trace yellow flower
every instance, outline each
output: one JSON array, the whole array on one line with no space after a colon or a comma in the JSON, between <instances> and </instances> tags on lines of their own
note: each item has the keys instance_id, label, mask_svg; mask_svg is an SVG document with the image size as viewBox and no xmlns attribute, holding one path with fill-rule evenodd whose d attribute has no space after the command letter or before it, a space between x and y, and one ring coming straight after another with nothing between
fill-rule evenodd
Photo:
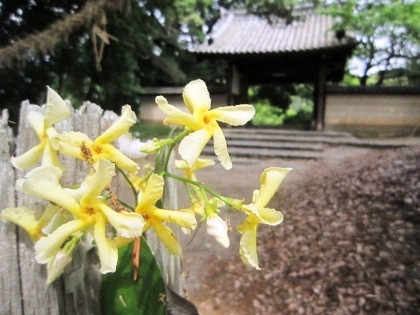
<instances>
[{"instance_id":1,"label":"yellow flower","mask_svg":"<svg viewBox=\"0 0 420 315\"><path fill-rule=\"evenodd\" d=\"M59 210L59 207L53 205L49 205L44 212L38 221L35 217L35 212L27 207L7 208L2 211L1 216L1 220L5 222L11 222L23 228L28 234L31 238L34 243L41 237L54 230L69 220L67 216Z\"/></svg>"},{"instance_id":2,"label":"yellow flower","mask_svg":"<svg viewBox=\"0 0 420 315\"><path fill-rule=\"evenodd\" d=\"M128 173L127 175L128 179L131 183L137 193L141 195L144 192L147 185L147 182L152 173L153 173L154 169L151 164L147 164L143 166L143 174L140 176L136 174L132 173Z\"/></svg>"},{"instance_id":3,"label":"yellow flower","mask_svg":"<svg viewBox=\"0 0 420 315\"><path fill-rule=\"evenodd\" d=\"M183 160L175 160L175 166L179 169L180 169L184 170L184 174L185 178L195 181L197 181L197 178L195 174L196 171L205 167L211 166L215 164L214 160L208 159L197 159L197 161L192 165L194 166L190 166Z\"/></svg>"},{"instance_id":4,"label":"yellow flower","mask_svg":"<svg viewBox=\"0 0 420 315\"><path fill-rule=\"evenodd\" d=\"M192 189L192 191L188 190L188 195L193 205L188 209L206 220L207 229L207 233L215 238L217 242L226 248L230 246L230 240L228 236L228 227L226 222L216 214L219 212L218 208L222 207L226 204L217 198L212 198L206 201L203 198L202 193L199 187L192 185L188 185L187 187ZM198 181L194 171L216 164L210 159L198 159L191 168L184 160L176 160L175 162L176 168L184 170L184 177L193 181Z\"/></svg>"},{"instance_id":5,"label":"yellow flower","mask_svg":"<svg viewBox=\"0 0 420 315\"><path fill-rule=\"evenodd\" d=\"M190 229L194 229L197 224L194 214L192 212L184 211L167 210L158 208L155 204L162 198L164 185L164 180L162 176L156 174L152 174L149 179L145 190L137 206L135 211L143 216L146 222L143 231L145 231L152 226L154 228L157 235L169 251L174 255L181 256L182 254L182 249L173 232L170 228L163 224L163 221L176 224L182 227Z\"/></svg>"},{"instance_id":6,"label":"yellow flower","mask_svg":"<svg viewBox=\"0 0 420 315\"><path fill-rule=\"evenodd\" d=\"M134 173L138 171L138 164L119 151L111 143L122 135L128 132L129 128L136 122L136 116L129 105L125 105L122 109L122 116L101 135L93 141L86 135L80 132L68 132L61 134L55 136L53 140L53 146L62 153L85 161L91 164L96 165L100 159L112 161L120 168Z\"/></svg>"},{"instance_id":7,"label":"yellow flower","mask_svg":"<svg viewBox=\"0 0 420 315\"><path fill-rule=\"evenodd\" d=\"M70 217L65 214L60 208L54 205L49 205L44 212L39 220L35 220L35 213L26 207L10 208L4 209L1 215L1 219L6 222L11 222L16 224L25 229L35 244L41 237L44 237L54 231L59 227L70 220ZM50 284L61 275L65 267L70 263L72 258L71 255L79 239L74 237L70 239L66 239L58 252L50 257L47 263L48 276L47 281L47 285Z\"/></svg>"},{"instance_id":8,"label":"yellow flower","mask_svg":"<svg viewBox=\"0 0 420 315\"><path fill-rule=\"evenodd\" d=\"M237 228L242 235L240 242L240 255L242 260L245 264L253 267L259 270L257 251L257 243L256 236L258 224L278 225L283 221L283 216L280 212L270 208L265 207L274 195L283 180L287 175L291 169L287 168L272 167L264 170L261 176L260 181L261 185L259 190L254 191L253 202L247 205L243 205L241 210L245 212L248 216Z\"/></svg>"},{"instance_id":9,"label":"yellow flower","mask_svg":"<svg viewBox=\"0 0 420 315\"><path fill-rule=\"evenodd\" d=\"M63 224L45 237L41 237L35 244L36 259L40 263L47 263L56 256L68 238L79 232L93 232L101 263L101 273L114 272L118 258L117 248L114 243L110 241L106 235L106 226L109 222L114 228L119 236L126 238L133 238L141 236L144 223L143 217L135 213L122 211L117 212L108 206L101 194L105 187L109 185L113 176L115 175L114 164L106 160L99 160L97 169L85 186L84 191L79 202L74 198L71 193L60 186L59 181L63 173L57 167L39 167L28 173L24 179L18 180L17 186L26 194L33 195L52 202L71 213L74 219Z\"/></svg>"},{"instance_id":10,"label":"yellow flower","mask_svg":"<svg viewBox=\"0 0 420 315\"><path fill-rule=\"evenodd\" d=\"M26 169L35 165L42 156L42 161L41 165L44 166L52 165L63 169L63 167L58 159L56 151L51 146L51 138L57 133L53 125L58 122L64 120L70 116L71 112L69 108L63 100L55 91L48 87L47 88L47 101L44 115L37 112L29 112L28 119L31 125L34 129L40 141L40 143L23 154L17 157L12 157L11 161L13 166L20 169Z\"/></svg>"},{"instance_id":11,"label":"yellow flower","mask_svg":"<svg viewBox=\"0 0 420 315\"><path fill-rule=\"evenodd\" d=\"M197 182L197 178L195 172L200 169L206 167L210 166L215 164L213 160L209 159L198 159L191 168L184 160L175 160L175 166L179 169L184 170L184 178ZM195 204L200 203L202 208L204 206L202 195L200 188L194 185L190 185L186 184L187 193L190 199L193 203L192 209L194 209L198 206L194 205ZM196 214L198 212L193 210Z\"/></svg>"},{"instance_id":12,"label":"yellow flower","mask_svg":"<svg viewBox=\"0 0 420 315\"><path fill-rule=\"evenodd\" d=\"M178 150L182 158L186 161L189 166L193 166L197 160L203 149L210 139L214 138L214 149L217 156L222 165L226 169L231 169L232 163L227 150L226 140L218 122L229 124L235 126L243 125L249 121L254 116L255 112L254 108L250 105L242 105L219 107L215 109L211 110L211 99L206 84L201 80L195 80L186 85L183 92L184 102L190 113L187 113L169 104L167 100L162 96L157 96L156 101L157 105L164 113L168 115L164 122L166 124L173 123L185 126L191 133L182 140Z\"/></svg>"}]
</instances>

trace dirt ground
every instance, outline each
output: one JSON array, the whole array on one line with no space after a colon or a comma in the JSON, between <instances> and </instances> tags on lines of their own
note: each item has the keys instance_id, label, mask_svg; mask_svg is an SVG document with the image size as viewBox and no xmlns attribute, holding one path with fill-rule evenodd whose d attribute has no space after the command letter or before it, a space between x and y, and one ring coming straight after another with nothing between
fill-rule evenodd
<instances>
[{"instance_id":1,"label":"dirt ground","mask_svg":"<svg viewBox=\"0 0 420 315\"><path fill-rule=\"evenodd\" d=\"M194 302L202 315L215 314L373 314L418 314L420 301L420 145L410 148L380 150L344 147L333 147L325 150L325 158L319 161L263 160L233 160L234 168L227 173L219 166L198 171L199 179L225 195L250 201L253 190L259 188L259 177L264 168L271 166L292 167L293 171L288 176L269 206L281 211L285 218L281 225L274 227L261 226L258 231L258 251L261 270L257 271L244 266L239 257L239 236L234 227L245 218L240 214L225 213L233 228L230 234L231 244L228 249L221 248L205 231L205 225L201 226L193 238L184 239L184 267L189 300Z\"/></svg>"}]
</instances>

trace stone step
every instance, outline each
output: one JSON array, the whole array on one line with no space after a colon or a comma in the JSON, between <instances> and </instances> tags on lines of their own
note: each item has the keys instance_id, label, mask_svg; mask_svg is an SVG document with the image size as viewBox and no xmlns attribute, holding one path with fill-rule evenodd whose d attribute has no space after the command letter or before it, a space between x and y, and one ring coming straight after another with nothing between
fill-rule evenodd
<instances>
[{"instance_id":1,"label":"stone step","mask_svg":"<svg viewBox=\"0 0 420 315\"><path fill-rule=\"evenodd\" d=\"M289 130L269 128L248 128L235 127L231 128L223 128L225 135L244 134L272 135L286 136L311 137L334 138L354 138L350 133L344 132L327 131L297 130Z\"/></svg>"},{"instance_id":2,"label":"stone step","mask_svg":"<svg viewBox=\"0 0 420 315\"><path fill-rule=\"evenodd\" d=\"M255 148L260 148L286 150L309 151L322 151L323 147L322 143L303 142L283 141L275 141L265 140L263 141L256 139L233 140L228 137L227 142L228 147L232 147Z\"/></svg>"},{"instance_id":3,"label":"stone step","mask_svg":"<svg viewBox=\"0 0 420 315\"><path fill-rule=\"evenodd\" d=\"M328 135L324 135L319 132L304 132L306 133L301 132L291 133L275 132L269 133L267 129L266 131L261 133L252 131L250 132L242 131L238 131L234 132L230 131L228 132L224 132L225 136L228 140L249 140L249 139L261 141L282 142L304 143L308 143L329 144L338 144L336 143L344 144L353 145L357 144L358 140L350 135L346 134L339 136L338 134Z\"/></svg>"},{"instance_id":4,"label":"stone step","mask_svg":"<svg viewBox=\"0 0 420 315\"><path fill-rule=\"evenodd\" d=\"M261 128L224 128L224 132L226 139L229 153L232 159L239 158L257 159L262 158L304 159L322 159L323 145L329 141L335 141L340 138L346 137L350 139L349 134L332 132L325 136L323 132L310 131L288 130ZM202 153L211 155L213 151L213 144L211 141Z\"/></svg>"},{"instance_id":5,"label":"stone step","mask_svg":"<svg viewBox=\"0 0 420 315\"><path fill-rule=\"evenodd\" d=\"M286 131L271 129L230 128L224 130L229 152L232 157L265 158L279 158L302 159L319 159L323 150L324 145L324 141L317 139L315 135L307 132L297 131ZM213 143L210 142L205 152L209 154L212 150ZM338 137L335 133L332 137L336 138ZM312 136L307 137L308 133Z\"/></svg>"},{"instance_id":6,"label":"stone step","mask_svg":"<svg viewBox=\"0 0 420 315\"><path fill-rule=\"evenodd\" d=\"M316 160L322 158L322 152L316 151L289 150L259 148L237 147L228 146L228 150L229 154L233 159L236 157L259 158L272 158L295 159L311 159ZM203 151L204 155L210 156L214 156L214 150L212 147L206 146Z\"/></svg>"},{"instance_id":7,"label":"stone step","mask_svg":"<svg viewBox=\"0 0 420 315\"><path fill-rule=\"evenodd\" d=\"M303 130L287 130L263 128L242 128L223 128L226 139L229 153L232 159L238 158L249 159L274 158L293 159L322 159L324 147L329 146L350 146L376 148L394 148L406 146L405 142L399 141L392 141L372 139L358 139L348 133L342 132L302 131ZM203 152L206 155L214 155L213 143L211 141L205 148Z\"/></svg>"},{"instance_id":8,"label":"stone step","mask_svg":"<svg viewBox=\"0 0 420 315\"><path fill-rule=\"evenodd\" d=\"M382 149L389 148L396 148L419 144L419 138L382 139L360 139L355 137L349 133L344 132L324 131L285 130L280 129L260 128L225 128L223 131L228 141L231 140L247 140L251 139L259 141L285 142L302 143L316 143L330 145L341 145Z\"/></svg>"}]
</instances>

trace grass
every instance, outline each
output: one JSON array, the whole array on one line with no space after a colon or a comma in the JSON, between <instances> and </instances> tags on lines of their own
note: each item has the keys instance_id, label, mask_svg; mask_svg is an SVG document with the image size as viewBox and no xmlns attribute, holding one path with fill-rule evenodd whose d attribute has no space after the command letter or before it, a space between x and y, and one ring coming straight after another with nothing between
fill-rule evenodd
<instances>
[{"instance_id":1,"label":"grass","mask_svg":"<svg viewBox=\"0 0 420 315\"><path fill-rule=\"evenodd\" d=\"M134 136L143 140L151 139L156 138L166 138L171 132L173 128L162 124L153 124L137 123L131 127L130 132L132 132Z\"/></svg>"}]
</instances>

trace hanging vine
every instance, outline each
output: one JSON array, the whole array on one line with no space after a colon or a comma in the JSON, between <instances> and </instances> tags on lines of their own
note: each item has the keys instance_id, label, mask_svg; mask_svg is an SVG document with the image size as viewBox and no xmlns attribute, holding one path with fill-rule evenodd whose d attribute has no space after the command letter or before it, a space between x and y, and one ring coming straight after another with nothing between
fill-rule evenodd
<instances>
[{"instance_id":1,"label":"hanging vine","mask_svg":"<svg viewBox=\"0 0 420 315\"><path fill-rule=\"evenodd\" d=\"M67 40L70 34L76 30L84 26L93 24L92 31L96 38L97 35L105 45L105 40L116 39L112 36L106 33L103 23L106 10L111 9L122 10L126 5L127 0L98 0L94 1L88 1L84 7L79 12L67 16L51 25L44 31L32 34L22 39L17 40L8 46L0 48L0 65L11 67L14 61L23 61L29 55L35 56L48 54L53 52L56 44L59 39ZM100 58L96 63L100 62Z\"/></svg>"}]
</instances>

